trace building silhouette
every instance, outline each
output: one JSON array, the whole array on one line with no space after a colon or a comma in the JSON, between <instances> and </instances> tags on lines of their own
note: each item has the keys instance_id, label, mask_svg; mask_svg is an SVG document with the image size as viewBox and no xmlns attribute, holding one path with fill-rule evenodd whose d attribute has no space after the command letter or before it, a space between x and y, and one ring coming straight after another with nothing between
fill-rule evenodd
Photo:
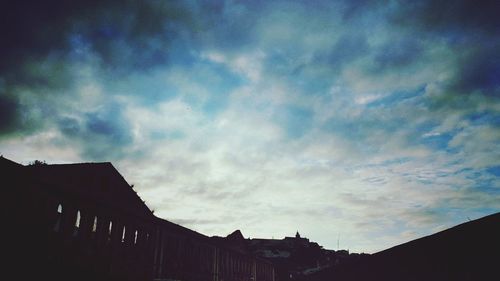
<instances>
[{"instance_id":1,"label":"building silhouette","mask_svg":"<svg viewBox=\"0 0 500 281\"><path fill-rule=\"evenodd\" d=\"M6 268L13 280L120 280L139 281L158 280L207 281L275 281L274 266L268 261L257 257L250 251L233 247L231 239L219 239L207 236L155 216L111 163L91 163L48 165L42 162L25 166L0 156L0 166L2 185L2 204L6 218L3 228L8 243L3 253L7 261Z\"/></svg>"}]
</instances>

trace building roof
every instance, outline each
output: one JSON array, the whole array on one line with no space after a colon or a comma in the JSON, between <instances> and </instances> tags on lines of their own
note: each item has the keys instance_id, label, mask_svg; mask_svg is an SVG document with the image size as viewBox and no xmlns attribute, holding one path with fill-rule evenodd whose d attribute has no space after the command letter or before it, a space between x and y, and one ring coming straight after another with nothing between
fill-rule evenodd
<instances>
[{"instance_id":1,"label":"building roof","mask_svg":"<svg viewBox=\"0 0 500 281\"><path fill-rule=\"evenodd\" d=\"M101 163L56 164L49 165L47 164L23 166L27 173L40 184L41 188L50 188L68 196L72 196L76 198L89 199L97 205L113 206L114 208L126 213L143 216L153 216L151 211L111 163L107 162Z\"/></svg>"}]
</instances>

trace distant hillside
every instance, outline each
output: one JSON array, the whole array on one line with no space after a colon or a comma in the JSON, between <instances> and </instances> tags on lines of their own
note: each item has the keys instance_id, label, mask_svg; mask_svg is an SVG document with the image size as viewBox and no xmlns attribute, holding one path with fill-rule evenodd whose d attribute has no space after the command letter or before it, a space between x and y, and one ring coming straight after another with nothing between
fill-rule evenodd
<instances>
[{"instance_id":1,"label":"distant hillside","mask_svg":"<svg viewBox=\"0 0 500 281\"><path fill-rule=\"evenodd\" d=\"M462 224L435 234L411 241L371 255L355 262L317 275L314 280L336 281L359 280L382 280L386 281L397 280L455 280L500 280L500 212L479 219Z\"/></svg>"}]
</instances>

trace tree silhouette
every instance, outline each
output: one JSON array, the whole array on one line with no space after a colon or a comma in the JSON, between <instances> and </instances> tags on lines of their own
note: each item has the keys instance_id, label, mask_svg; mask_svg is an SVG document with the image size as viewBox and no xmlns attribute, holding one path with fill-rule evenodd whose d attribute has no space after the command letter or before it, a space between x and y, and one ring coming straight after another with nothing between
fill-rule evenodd
<instances>
[{"instance_id":1,"label":"tree silhouette","mask_svg":"<svg viewBox=\"0 0 500 281\"><path fill-rule=\"evenodd\" d=\"M31 162L27 165L32 166L38 166L47 165L46 161L42 160L35 160Z\"/></svg>"}]
</instances>

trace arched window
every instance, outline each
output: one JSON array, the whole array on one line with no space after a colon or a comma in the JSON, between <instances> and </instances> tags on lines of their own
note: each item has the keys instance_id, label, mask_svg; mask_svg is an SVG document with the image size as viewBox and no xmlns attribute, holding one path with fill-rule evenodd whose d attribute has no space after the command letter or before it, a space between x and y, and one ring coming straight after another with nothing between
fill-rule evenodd
<instances>
[{"instance_id":1,"label":"arched window","mask_svg":"<svg viewBox=\"0 0 500 281\"><path fill-rule=\"evenodd\" d=\"M124 225L123 227L121 241L122 242L126 241L125 240L125 236L126 228Z\"/></svg>"},{"instance_id":2,"label":"arched window","mask_svg":"<svg viewBox=\"0 0 500 281\"><path fill-rule=\"evenodd\" d=\"M76 215L75 226L77 228L79 228L80 227L81 215L79 210L78 210Z\"/></svg>"},{"instance_id":3,"label":"arched window","mask_svg":"<svg viewBox=\"0 0 500 281\"><path fill-rule=\"evenodd\" d=\"M108 229L107 242L109 242L110 241L112 237L112 233L113 225L112 221L109 221Z\"/></svg>"},{"instance_id":4,"label":"arched window","mask_svg":"<svg viewBox=\"0 0 500 281\"><path fill-rule=\"evenodd\" d=\"M79 231L81 220L81 215L79 210L77 210L75 224L73 235L73 236L77 236Z\"/></svg>"},{"instance_id":5,"label":"arched window","mask_svg":"<svg viewBox=\"0 0 500 281\"><path fill-rule=\"evenodd\" d=\"M54 232L59 232L61 227L62 213L63 209L61 204L58 204L57 210L56 221L55 219L54 229L53 227Z\"/></svg>"},{"instance_id":6,"label":"arched window","mask_svg":"<svg viewBox=\"0 0 500 281\"><path fill-rule=\"evenodd\" d=\"M97 230L97 216L94 216L93 224L92 228L92 232L95 233Z\"/></svg>"}]
</instances>

